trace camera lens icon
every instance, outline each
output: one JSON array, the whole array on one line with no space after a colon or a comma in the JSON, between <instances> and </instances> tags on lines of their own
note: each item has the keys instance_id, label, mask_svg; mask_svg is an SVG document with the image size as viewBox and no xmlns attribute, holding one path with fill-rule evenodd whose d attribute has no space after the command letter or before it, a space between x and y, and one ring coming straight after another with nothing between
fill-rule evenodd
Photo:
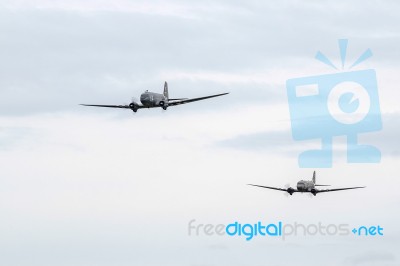
<instances>
[{"instance_id":1,"label":"camera lens icon","mask_svg":"<svg viewBox=\"0 0 400 266\"><path fill-rule=\"evenodd\" d=\"M292 136L295 141L321 139L321 148L317 150L306 150L298 155L299 167L308 167L312 168L319 167L323 168L332 167L332 142L334 136L347 136L347 163L376 163L380 161L381 155L379 150L371 145L359 144L358 139L359 134L378 131L382 129L382 123L379 103L378 90L375 71L371 69L363 70L297 78L287 80L287 89Z\"/></svg>"},{"instance_id":2,"label":"camera lens icon","mask_svg":"<svg viewBox=\"0 0 400 266\"><path fill-rule=\"evenodd\" d=\"M329 112L333 119L340 123L345 124L355 124L363 120L367 115L369 111L371 102L369 94L364 87L360 84L355 82L348 81L346 82L342 82L333 87L328 96L327 106Z\"/></svg>"}]
</instances>

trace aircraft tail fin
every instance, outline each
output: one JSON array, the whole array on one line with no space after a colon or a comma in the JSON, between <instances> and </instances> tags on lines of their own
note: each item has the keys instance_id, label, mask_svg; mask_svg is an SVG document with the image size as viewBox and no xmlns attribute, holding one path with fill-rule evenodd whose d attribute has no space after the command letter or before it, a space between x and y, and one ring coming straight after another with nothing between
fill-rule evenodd
<instances>
[{"instance_id":1,"label":"aircraft tail fin","mask_svg":"<svg viewBox=\"0 0 400 266\"><path fill-rule=\"evenodd\" d=\"M314 171L312 180L315 186L331 186L329 185L324 185L316 184L316 172Z\"/></svg>"},{"instance_id":2,"label":"aircraft tail fin","mask_svg":"<svg viewBox=\"0 0 400 266\"><path fill-rule=\"evenodd\" d=\"M164 89L163 95L168 99L169 98L168 91L168 85L166 81L165 80Z\"/></svg>"}]
</instances>

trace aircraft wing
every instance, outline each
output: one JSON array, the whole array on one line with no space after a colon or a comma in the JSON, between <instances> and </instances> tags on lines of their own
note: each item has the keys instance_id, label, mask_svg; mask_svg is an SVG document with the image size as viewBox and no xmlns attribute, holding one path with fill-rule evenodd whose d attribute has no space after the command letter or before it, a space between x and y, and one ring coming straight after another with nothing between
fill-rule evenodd
<instances>
[{"instance_id":1,"label":"aircraft wing","mask_svg":"<svg viewBox=\"0 0 400 266\"><path fill-rule=\"evenodd\" d=\"M264 188L275 190L283 191L287 192L289 190L287 189L280 188L265 186L250 184L249 184L247 185L254 186ZM297 190L294 190L292 187L293 191L293 192L297 192Z\"/></svg>"},{"instance_id":2,"label":"aircraft wing","mask_svg":"<svg viewBox=\"0 0 400 266\"><path fill-rule=\"evenodd\" d=\"M172 106L184 104L197 101L203 100L207 99L221 96L229 94L230 93L221 93L223 94L219 94L207 96L197 98L187 99L179 99L175 100L171 99L168 103L168 106Z\"/></svg>"},{"instance_id":3,"label":"aircraft wing","mask_svg":"<svg viewBox=\"0 0 400 266\"><path fill-rule=\"evenodd\" d=\"M79 104L83 106L101 107L112 108L117 108L130 109L132 108L128 105L102 105L86 104ZM137 109L144 108L144 106L136 104L136 107Z\"/></svg>"},{"instance_id":4,"label":"aircraft wing","mask_svg":"<svg viewBox=\"0 0 400 266\"><path fill-rule=\"evenodd\" d=\"M365 186L363 187L355 187L343 188L331 189L321 190L317 190L316 193L331 192L345 190L356 189L361 188L365 188Z\"/></svg>"}]
</instances>

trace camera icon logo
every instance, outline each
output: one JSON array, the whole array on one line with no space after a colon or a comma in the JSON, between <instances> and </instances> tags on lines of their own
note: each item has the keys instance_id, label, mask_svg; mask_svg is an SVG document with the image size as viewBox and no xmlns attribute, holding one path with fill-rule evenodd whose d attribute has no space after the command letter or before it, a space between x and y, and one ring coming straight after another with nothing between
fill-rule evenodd
<instances>
[{"instance_id":1,"label":"camera icon logo","mask_svg":"<svg viewBox=\"0 0 400 266\"><path fill-rule=\"evenodd\" d=\"M382 129L382 123L379 102L378 90L375 69L366 70L352 71L290 79L286 82L293 140L299 141L304 140L321 139L322 147L318 150L308 150L300 154L298 159L300 168L327 168L332 167L332 140L334 136L347 136L347 163L380 163L381 153L376 147L358 144L357 138L358 134L378 131ZM342 68L344 63L347 44L347 40L338 40L342 59ZM350 68L360 63L372 55L371 51L368 49ZM322 53L318 52L316 58L324 63L337 69Z\"/></svg>"}]
</instances>

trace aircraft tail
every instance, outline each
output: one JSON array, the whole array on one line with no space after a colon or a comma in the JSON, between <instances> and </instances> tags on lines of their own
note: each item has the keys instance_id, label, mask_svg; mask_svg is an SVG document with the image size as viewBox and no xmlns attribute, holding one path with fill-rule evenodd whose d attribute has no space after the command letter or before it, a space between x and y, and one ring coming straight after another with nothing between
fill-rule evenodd
<instances>
[{"instance_id":1,"label":"aircraft tail","mask_svg":"<svg viewBox=\"0 0 400 266\"><path fill-rule=\"evenodd\" d=\"M168 85L166 81L165 80L164 89L163 95L168 99L169 98L168 91Z\"/></svg>"},{"instance_id":2,"label":"aircraft tail","mask_svg":"<svg viewBox=\"0 0 400 266\"><path fill-rule=\"evenodd\" d=\"M315 186L331 186L329 185L324 185L316 184L316 172L314 171L313 175L312 180Z\"/></svg>"}]
</instances>

